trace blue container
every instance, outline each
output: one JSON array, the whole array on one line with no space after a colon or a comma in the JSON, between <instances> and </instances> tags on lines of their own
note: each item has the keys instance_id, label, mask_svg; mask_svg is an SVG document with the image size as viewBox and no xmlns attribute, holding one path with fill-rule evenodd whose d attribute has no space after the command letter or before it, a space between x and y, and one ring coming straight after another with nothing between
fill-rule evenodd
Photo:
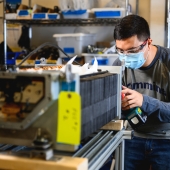
<instances>
[{"instance_id":1,"label":"blue container","mask_svg":"<svg viewBox=\"0 0 170 170\"><path fill-rule=\"evenodd\" d=\"M97 59L98 65L108 65L109 61L106 57L106 59L104 58L102 59ZM94 58L92 61L92 65L94 62Z\"/></svg>"},{"instance_id":2,"label":"blue container","mask_svg":"<svg viewBox=\"0 0 170 170\"><path fill-rule=\"evenodd\" d=\"M76 18L88 18L88 14L87 10L70 10L66 11L62 11L63 16L65 19Z\"/></svg>"},{"instance_id":3,"label":"blue container","mask_svg":"<svg viewBox=\"0 0 170 170\"><path fill-rule=\"evenodd\" d=\"M35 64L41 64L41 61L39 60L35 60Z\"/></svg>"},{"instance_id":4,"label":"blue container","mask_svg":"<svg viewBox=\"0 0 170 170\"><path fill-rule=\"evenodd\" d=\"M75 52L75 51L73 47L66 47L62 49L64 50L63 51L66 53L70 54L74 54Z\"/></svg>"},{"instance_id":5,"label":"blue container","mask_svg":"<svg viewBox=\"0 0 170 170\"><path fill-rule=\"evenodd\" d=\"M67 10L69 11L64 11L62 12L64 16L65 15L80 15L85 14L87 10Z\"/></svg>"},{"instance_id":6,"label":"blue container","mask_svg":"<svg viewBox=\"0 0 170 170\"><path fill-rule=\"evenodd\" d=\"M46 13L34 13L32 18L35 19L46 19Z\"/></svg>"},{"instance_id":7,"label":"blue container","mask_svg":"<svg viewBox=\"0 0 170 170\"><path fill-rule=\"evenodd\" d=\"M121 17L121 11L96 11L95 14L96 18L114 18Z\"/></svg>"},{"instance_id":8,"label":"blue container","mask_svg":"<svg viewBox=\"0 0 170 170\"><path fill-rule=\"evenodd\" d=\"M24 52L8 52L7 55L7 65L15 65L15 61L19 55L23 53Z\"/></svg>"},{"instance_id":9,"label":"blue container","mask_svg":"<svg viewBox=\"0 0 170 170\"><path fill-rule=\"evenodd\" d=\"M53 14L55 13L52 14L48 13L47 15L47 19L58 19L59 18L59 14Z\"/></svg>"},{"instance_id":10,"label":"blue container","mask_svg":"<svg viewBox=\"0 0 170 170\"><path fill-rule=\"evenodd\" d=\"M29 15L29 11L27 10L21 10L18 12L18 16L25 16Z\"/></svg>"}]
</instances>

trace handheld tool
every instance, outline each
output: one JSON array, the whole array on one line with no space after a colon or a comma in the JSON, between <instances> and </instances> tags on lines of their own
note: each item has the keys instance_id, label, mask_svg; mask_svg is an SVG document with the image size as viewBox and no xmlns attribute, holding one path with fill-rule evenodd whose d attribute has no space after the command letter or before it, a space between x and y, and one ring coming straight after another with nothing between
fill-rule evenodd
<instances>
[{"instance_id":1,"label":"handheld tool","mask_svg":"<svg viewBox=\"0 0 170 170\"><path fill-rule=\"evenodd\" d=\"M133 129L134 129L140 126L146 122L147 116L145 116L139 107L137 107L129 109L127 114L126 117L126 118ZM122 100L125 96L125 94L122 93L121 96Z\"/></svg>"},{"instance_id":2,"label":"handheld tool","mask_svg":"<svg viewBox=\"0 0 170 170\"><path fill-rule=\"evenodd\" d=\"M147 119L147 116L145 116L139 107L137 107L129 109L127 114L126 117L126 118L133 129L135 129L145 123ZM122 78L124 75L125 66L125 62L123 59L121 63L122 67ZM132 81L134 82L136 81L134 75L134 71L132 70L131 69L132 73ZM121 93L121 98L122 100L125 96L125 94Z\"/></svg>"}]
</instances>

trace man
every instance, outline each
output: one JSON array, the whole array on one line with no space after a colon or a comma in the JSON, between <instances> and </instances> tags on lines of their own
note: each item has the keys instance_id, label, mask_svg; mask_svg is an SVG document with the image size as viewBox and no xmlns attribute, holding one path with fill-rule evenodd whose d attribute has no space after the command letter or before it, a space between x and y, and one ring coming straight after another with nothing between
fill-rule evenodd
<instances>
[{"instance_id":1,"label":"man","mask_svg":"<svg viewBox=\"0 0 170 170\"><path fill-rule=\"evenodd\" d=\"M146 122L140 126L134 129L134 139L125 141L125 170L170 170L170 102L170 49L165 48L157 45L152 45L152 40L150 37L150 32L148 24L144 18L136 15L130 15L121 19L115 27L114 32L114 38L116 42L116 50L119 55L119 59L113 65L121 65L121 62L124 62L126 67L123 78L124 86L122 86L122 93L126 95L122 100L122 111L126 115L130 108L139 107L147 118ZM132 129L130 126L128 129Z\"/></svg>"}]
</instances>

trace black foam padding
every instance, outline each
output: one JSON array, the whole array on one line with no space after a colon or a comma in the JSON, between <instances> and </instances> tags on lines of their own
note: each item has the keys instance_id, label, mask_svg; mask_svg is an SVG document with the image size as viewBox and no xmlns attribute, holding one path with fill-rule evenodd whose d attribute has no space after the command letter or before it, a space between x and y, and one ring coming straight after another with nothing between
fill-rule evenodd
<instances>
[{"instance_id":1,"label":"black foam padding","mask_svg":"<svg viewBox=\"0 0 170 170\"><path fill-rule=\"evenodd\" d=\"M80 92L82 103L82 129L81 138L83 139L87 137L115 118L116 118L117 113L117 85L118 75L116 74L106 73L104 74L98 75L82 78L81 77L80 86Z\"/></svg>"}]
</instances>

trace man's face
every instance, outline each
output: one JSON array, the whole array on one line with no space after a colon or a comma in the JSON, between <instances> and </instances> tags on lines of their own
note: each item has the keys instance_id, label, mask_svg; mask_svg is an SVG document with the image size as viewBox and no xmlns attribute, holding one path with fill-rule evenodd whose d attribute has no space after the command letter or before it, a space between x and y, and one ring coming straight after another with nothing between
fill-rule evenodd
<instances>
[{"instance_id":1,"label":"man's face","mask_svg":"<svg viewBox=\"0 0 170 170\"><path fill-rule=\"evenodd\" d=\"M144 56L146 56L148 52L148 50L146 50L147 46L147 42L148 40L143 41L139 41L136 35L134 36L133 36L129 38L122 40L116 40L116 47L117 51L121 51L119 52L124 54L133 53L137 53L141 51L145 52L144 53Z\"/></svg>"}]
</instances>

